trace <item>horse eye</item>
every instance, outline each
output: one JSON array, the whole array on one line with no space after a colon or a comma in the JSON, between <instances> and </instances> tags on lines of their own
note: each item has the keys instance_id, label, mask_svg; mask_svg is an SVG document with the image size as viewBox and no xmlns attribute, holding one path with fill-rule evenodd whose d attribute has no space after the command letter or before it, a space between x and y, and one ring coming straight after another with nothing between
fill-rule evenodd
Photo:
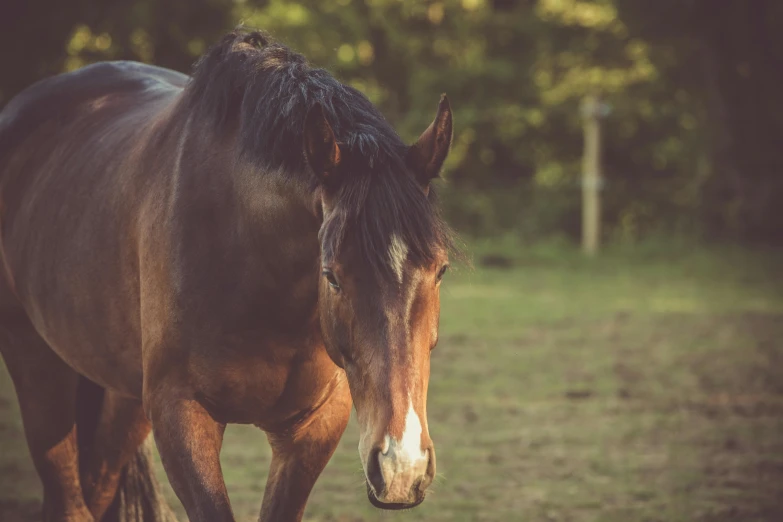
<instances>
[{"instance_id":1,"label":"horse eye","mask_svg":"<svg viewBox=\"0 0 783 522\"><path fill-rule=\"evenodd\" d=\"M437 275L436 279L439 283L447 271L449 267L449 265L447 264L442 266Z\"/></svg>"},{"instance_id":2,"label":"horse eye","mask_svg":"<svg viewBox=\"0 0 783 522\"><path fill-rule=\"evenodd\" d=\"M331 270L325 269L322 273L326 279L329 285L335 290L340 290L340 287L335 277L333 272Z\"/></svg>"}]
</instances>

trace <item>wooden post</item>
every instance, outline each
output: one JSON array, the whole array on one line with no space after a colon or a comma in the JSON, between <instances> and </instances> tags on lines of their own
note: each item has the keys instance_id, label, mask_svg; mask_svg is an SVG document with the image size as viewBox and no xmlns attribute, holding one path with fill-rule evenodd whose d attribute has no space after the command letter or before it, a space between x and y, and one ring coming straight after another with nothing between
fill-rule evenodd
<instances>
[{"instance_id":1,"label":"wooden post","mask_svg":"<svg viewBox=\"0 0 783 522\"><path fill-rule=\"evenodd\" d=\"M600 158L601 145L600 120L603 109L600 99L595 95L588 95L583 100L581 110L584 123L584 147L582 181L583 206L582 211L582 246L584 253L592 257L598 252L600 241L600 215L601 211L600 192L602 184Z\"/></svg>"}]
</instances>

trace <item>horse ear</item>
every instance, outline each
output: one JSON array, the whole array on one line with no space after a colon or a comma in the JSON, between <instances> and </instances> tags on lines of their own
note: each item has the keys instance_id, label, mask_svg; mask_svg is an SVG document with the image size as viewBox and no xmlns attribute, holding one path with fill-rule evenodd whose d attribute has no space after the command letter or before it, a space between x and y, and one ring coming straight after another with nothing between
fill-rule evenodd
<instances>
[{"instance_id":1,"label":"horse ear","mask_svg":"<svg viewBox=\"0 0 783 522\"><path fill-rule=\"evenodd\" d=\"M331 184L336 182L337 169L341 159L341 152L331 127L327 121L322 106L317 102L309 111L306 117L304 127L304 152L309 165L322 182Z\"/></svg>"},{"instance_id":2,"label":"horse ear","mask_svg":"<svg viewBox=\"0 0 783 522\"><path fill-rule=\"evenodd\" d=\"M438 176L450 149L453 134L452 113L448 99L444 93L440 100L437 114L434 120L430 125L421 135L415 144L411 146L407 156L408 165L418 177L423 186L427 187L432 179Z\"/></svg>"}]
</instances>

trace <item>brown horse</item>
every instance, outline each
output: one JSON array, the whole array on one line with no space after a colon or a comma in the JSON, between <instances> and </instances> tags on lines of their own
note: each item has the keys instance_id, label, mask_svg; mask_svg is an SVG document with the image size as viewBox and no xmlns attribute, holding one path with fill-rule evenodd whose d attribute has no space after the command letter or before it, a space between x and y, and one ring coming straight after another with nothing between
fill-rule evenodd
<instances>
[{"instance_id":1,"label":"brown horse","mask_svg":"<svg viewBox=\"0 0 783 522\"><path fill-rule=\"evenodd\" d=\"M434 121L413 146L406 146L367 98L264 35L236 30L202 57L191 78L165 69L128 62L101 63L37 83L13 99L0 115L0 214L3 280L0 284L0 349L15 384L31 454L44 486L44 517L53 520L100 520L115 495L119 472L151 429L168 478L192 522L234 520L218 460L226 423L253 423L266 432L274 454L260 514L263 521L300 520L310 491L346 428L353 398L361 431L359 450L371 502L381 508L413 507L422 501L435 473L435 453L427 427L426 402L431 352L437 341L440 285L451 244L449 230L439 217L430 184L445 160L452 139L452 113L444 96ZM80 467L76 432L77 388L81 378L106 389L89 460Z\"/></svg>"}]
</instances>

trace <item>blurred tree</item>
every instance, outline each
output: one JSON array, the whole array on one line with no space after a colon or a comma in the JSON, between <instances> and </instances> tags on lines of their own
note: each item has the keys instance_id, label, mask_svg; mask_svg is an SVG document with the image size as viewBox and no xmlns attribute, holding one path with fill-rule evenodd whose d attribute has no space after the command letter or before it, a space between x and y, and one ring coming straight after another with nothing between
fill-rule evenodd
<instances>
[{"instance_id":1,"label":"blurred tree","mask_svg":"<svg viewBox=\"0 0 783 522\"><path fill-rule=\"evenodd\" d=\"M89 0L74 0L67 10L56 9L57 3L51 0L5 0L0 6L0 66L3 72L0 76L0 106L4 105L10 97L31 83L45 76L60 72L65 51L65 45L75 24L88 16Z\"/></svg>"},{"instance_id":2,"label":"blurred tree","mask_svg":"<svg viewBox=\"0 0 783 522\"><path fill-rule=\"evenodd\" d=\"M17 92L37 80L64 70L71 70L95 61L111 59L126 59L150 62L182 71L188 71L195 59L214 41L233 26L232 0L72 0L64 7L62 2L55 0L5 0L0 7L0 65L4 73L0 78L0 107Z\"/></svg>"},{"instance_id":3,"label":"blurred tree","mask_svg":"<svg viewBox=\"0 0 783 522\"><path fill-rule=\"evenodd\" d=\"M631 0L616 0L621 12L634 31L656 45L676 52L677 57L667 69L666 82L688 90L693 97L701 100L707 112L702 136L706 140L708 164L704 186L702 219L718 233L729 233L738 239L770 241L783 239L783 213L778 202L783 198L783 149L779 144L783 138L783 51L783 3L776 0L757 0L750 2L739 0L660 0L656 2L635 2Z\"/></svg>"}]
</instances>

